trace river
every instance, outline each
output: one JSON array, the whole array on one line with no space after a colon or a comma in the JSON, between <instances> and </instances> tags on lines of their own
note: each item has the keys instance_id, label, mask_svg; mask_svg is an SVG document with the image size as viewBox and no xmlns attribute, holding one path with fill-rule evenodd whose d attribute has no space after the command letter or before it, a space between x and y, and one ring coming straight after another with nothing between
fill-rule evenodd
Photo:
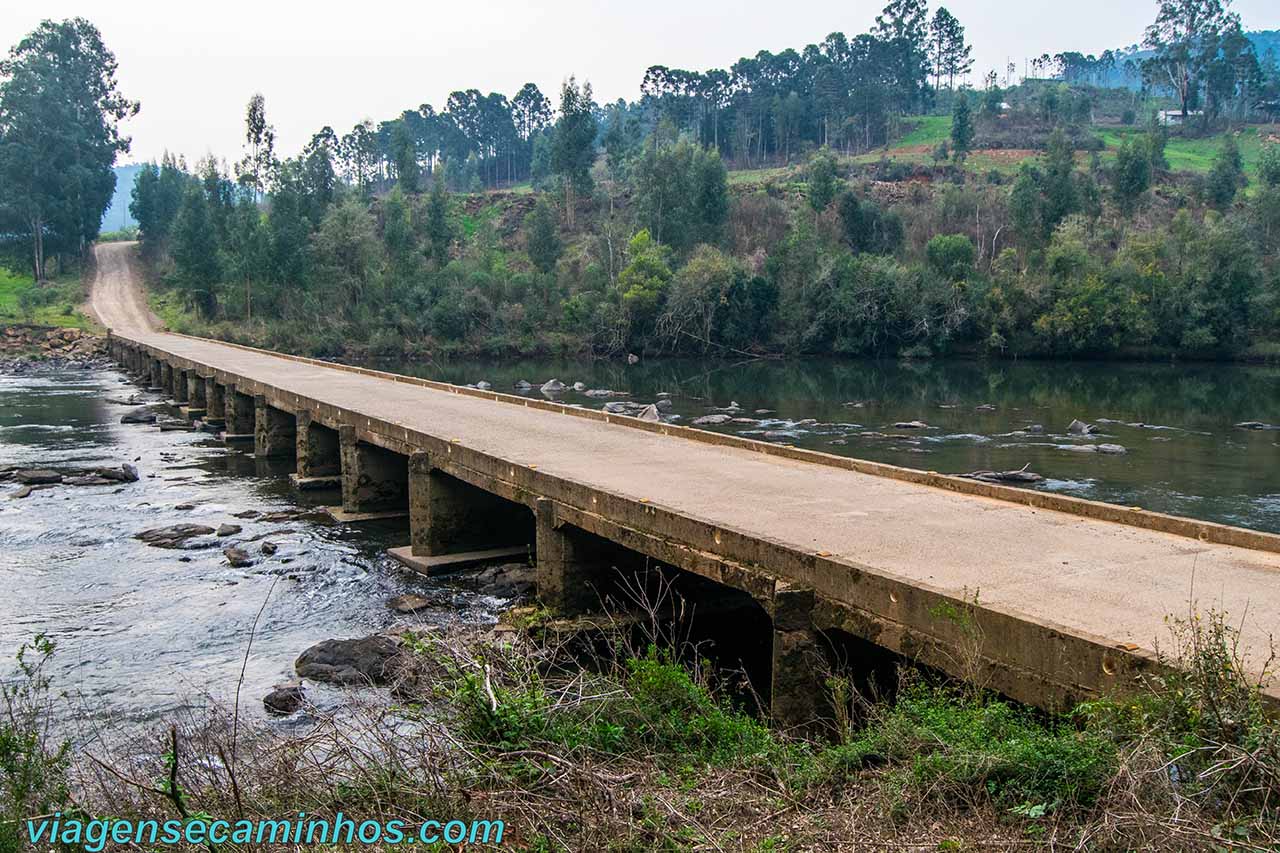
<instances>
[{"instance_id":1,"label":"river","mask_svg":"<svg viewBox=\"0 0 1280 853\"><path fill-rule=\"evenodd\" d=\"M237 515L310 510L309 501L290 490L287 467L269 466L200 432L168 432L118 422L128 407L116 401L138 392L113 370L0 376L0 466L138 465L143 479L127 486L49 489L19 500L0 499L0 653L9 654L39 630L58 642L52 675L81 721L149 720L169 711L234 697L250 632L264 604L244 679L244 706L261 715L260 697L290 675L299 651L324 638L366 635L406 619L387 610L388 597L415 591L438 603L414 622L492 622L503 603L469 586L466 577L423 579L397 568L382 552L407 540L396 527L331 525L310 514L277 522ZM1027 467L1047 478L1036 488L1280 533L1280 432L1239 429L1238 421L1280 422L1280 368L1234 365L768 361L738 363L668 360L632 364L540 360L495 363L457 362L382 367L462 384L483 380L506 392L521 378L537 385L551 378L619 391L642 403L669 393L676 424L737 404L735 417L752 419L708 428L943 473ZM280 552L245 569L230 568L218 547L178 551L151 548L131 537L140 530L183 522L244 527L224 544L243 541L252 553L268 538ZM1099 434L1083 437L1065 431L1073 418L1098 424ZM1115 455L1069 449L1105 443L1122 445L1127 452ZM605 401L569 391L558 399L599 408ZM311 700L337 707L342 694L312 688ZM769 495L727 495L768 506ZM898 429L892 424L919 420L928 428Z\"/></svg>"},{"instance_id":2,"label":"river","mask_svg":"<svg viewBox=\"0 0 1280 853\"><path fill-rule=\"evenodd\" d=\"M261 699L275 683L291 678L293 661L304 648L325 638L363 636L399 623L492 622L500 602L469 588L464 578L429 580L401 570L383 552L388 547L407 543L407 531L373 525L349 526L327 524L313 512L279 521L237 517L251 512L292 514L315 509L291 491L287 467L267 465L203 432L162 432L150 426L120 424L121 414L135 407L113 403L139 391L111 370L0 376L0 465L80 467L134 463L141 481L121 486L56 487L19 499L0 498L0 655L8 658L37 632L45 632L57 645L50 672L55 690L70 700L59 707L79 723L146 721L171 711L233 700L251 630L262 608L244 678L242 705L251 715L264 715ZM138 531L180 523L241 525L243 530L212 547L172 550L150 547L132 538ZM390 597L409 592L425 595L439 605L411 618L393 614L385 604ZM257 558L254 567L233 569L222 554L222 545L241 544ZM310 686L308 698L323 707L338 707L342 694ZM258 554L263 540L280 546L273 558ZM0 660L0 674L12 668Z\"/></svg>"},{"instance_id":3,"label":"river","mask_svg":"<svg viewBox=\"0 0 1280 853\"><path fill-rule=\"evenodd\" d=\"M460 384L488 381L495 390L514 394L513 384L523 379L537 386L550 379L627 392L638 402L652 402L660 392L672 394L673 412L682 424L737 403L741 409L733 415L757 420L703 428L789 443L805 448L949 474L1028 467L1046 478L1038 487L1079 497L1280 533L1280 431L1239 429L1235 424L1248 421L1280 425L1280 368L1248 365L1057 362L760 360L743 363L671 359L636 363L545 360L380 365L383 369ZM570 391L555 396L564 402L598 408L606 401ZM1087 437L1069 434L1066 427L1076 419L1097 425L1098 433ZM1080 451L1101 444L1121 444L1127 452L1115 455ZM895 429L893 423L923 421L928 429ZM1033 424L1043 427L1043 434L1026 433Z\"/></svg>"}]
</instances>

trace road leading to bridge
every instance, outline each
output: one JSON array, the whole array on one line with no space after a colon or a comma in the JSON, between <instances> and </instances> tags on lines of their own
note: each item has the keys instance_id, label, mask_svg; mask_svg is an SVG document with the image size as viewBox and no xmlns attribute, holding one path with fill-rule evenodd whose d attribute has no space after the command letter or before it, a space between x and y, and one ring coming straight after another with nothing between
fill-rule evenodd
<instances>
[{"instance_id":1,"label":"road leading to bridge","mask_svg":"<svg viewBox=\"0 0 1280 853\"><path fill-rule=\"evenodd\" d=\"M770 454L742 446L724 446L656 432L391 380L218 343L148 330L139 305L126 247L99 247L100 316L125 340L149 348L150 357L169 356L185 364L273 389L318 411L326 407L433 438L581 488L581 494L638 501L696 525L761 543L755 554L789 552L821 559L796 562L819 595L874 621L878 627L862 632L873 640L891 624L928 633L927 618L893 592L878 600L885 584L955 601L971 600L976 591L982 608L1035 631L986 630L984 655L1017 658L1016 667L1033 670L1050 655L1016 646L1060 636L1140 656L1169 641L1166 616L1186 616L1193 598L1201 609L1225 610L1241 628L1244 647L1255 667L1267 658L1271 634L1280 632L1280 552L1222 544L985 497ZM760 564L758 568L790 581L798 580L789 566ZM721 540L717 531L713 545L688 544L714 553ZM739 546L732 558L741 563L750 550ZM899 641L896 649L910 653L910 645Z\"/></svg>"}]
</instances>

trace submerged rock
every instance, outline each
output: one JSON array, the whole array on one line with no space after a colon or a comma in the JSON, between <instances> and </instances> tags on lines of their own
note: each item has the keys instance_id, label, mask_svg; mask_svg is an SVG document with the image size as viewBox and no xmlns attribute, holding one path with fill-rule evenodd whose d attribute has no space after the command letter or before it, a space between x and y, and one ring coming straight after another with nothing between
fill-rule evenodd
<instances>
[{"instance_id":1,"label":"submerged rock","mask_svg":"<svg viewBox=\"0 0 1280 853\"><path fill-rule=\"evenodd\" d=\"M215 532L214 528L202 525L192 524L178 524L165 527L144 530L133 537L149 545L162 548L182 548L189 539L209 535Z\"/></svg>"},{"instance_id":2,"label":"submerged rock","mask_svg":"<svg viewBox=\"0 0 1280 853\"><path fill-rule=\"evenodd\" d=\"M490 390L492 386L487 382L482 380L475 383L475 387L479 390Z\"/></svg>"},{"instance_id":3,"label":"submerged rock","mask_svg":"<svg viewBox=\"0 0 1280 853\"><path fill-rule=\"evenodd\" d=\"M264 708L270 713L282 716L292 714L302 707L305 696L301 681L294 681L276 685L263 699Z\"/></svg>"},{"instance_id":4,"label":"submerged rock","mask_svg":"<svg viewBox=\"0 0 1280 853\"><path fill-rule=\"evenodd\" d=\"M393 637L377 634L365 638L325 640L306 649L295 661L295 671L299 677L342 686L387 685L395 679L402 653L400 642Z\"/></svg>"},{"instance_id":5,"label":"submerged rock","mask_svg":"<svg viewBox=\"0 0 1280 853\"><path fill-rule=\"evenodd\" d=\"M1235 424L1236 428L1259 431L1270 430L1280 430L1280 425L1276 425L1257 421L1248 421Z\"/></svg>"},{"instance_id":6,"label":"submerged rock","mask_svg":"<svg viewBox=\"0 0 1280 853\"><path fill-rule=\"evenodd\" d=\"M582 381L577 381L572 384L572 390L576 392L584 392L587 390L587 386Z\"/></svg>"},{"instance_id":7,"label":"submerged rock","mask_svg":"<svg viewBox=\"0 0 1280 853\"><path fill-rule=\"evenodd\" d=\"M1029 470L1024 465L1022 469L998 472L982 470L959 475L959 477L993 483L1014 484L1024 484L1040 482L1044 480L1043 476Z\"/></svg>"},{"instance_id":8,"label":"submerged rock","mask_svg":"<svg viewBox=\"0 0 1280 853\"><path fill-rule=\"evenodd\" d=\"M514 388L519 391L527 391L533 388L532 384L525 380L520 380L514 383Z\"/></svg>"},{"instance_id":9,"label":"submerged rock","mask_svg":"<svg viewBox=\"0 0 1280 853\"><path fill-rule=\"evenodd\" d=\"M14 480L25 485L42 485L57 484L63 482L63 474L47 469L26 469L16 471L13 476Z\"/></svg>"},{"instance_id":10,"label":"submerged rock","mask_svg":"<svg viewBox=\"0 0 1280 853\"><path fill-rule=\"evenodd\" d=\"M930 427L927 423L917 420L911 421L899 422L893 423L893 427L899 429L929 429Z\"/></svg>"},{"instance_id":11,"label":"submerged rock","mask_svg":"<svg viewBox=\"0 0 1280 853\"><path fill-rule=\"evenodd\" d=\"M120 419L120 423L125 424L153 424L157 421L157 417L156 413L145 408L140 408L122 415Z\"/></svg>"},{"instance_id":12,"label":"submerged rock","mask_svg":"<svg viewBox=\"0 0 1280 853\"><path fill-rule=\"evenodd\" d=\"M410 593L393 597L387 601L388 607L395 612L403 614L411 614L433 607L435 602L424 596Z\"/></svg>"},{"instance_id":13,"label":"submerged rock","mask_svg":"<svg viewBox=\"0 0 1280 853\"><path fill-rule=\"evenodd\" d=\"M690 422L695 425L717 425L726 423L732 420L731 416L724 414L713 414L699 417Z\"/></svg>"}]
</instances>

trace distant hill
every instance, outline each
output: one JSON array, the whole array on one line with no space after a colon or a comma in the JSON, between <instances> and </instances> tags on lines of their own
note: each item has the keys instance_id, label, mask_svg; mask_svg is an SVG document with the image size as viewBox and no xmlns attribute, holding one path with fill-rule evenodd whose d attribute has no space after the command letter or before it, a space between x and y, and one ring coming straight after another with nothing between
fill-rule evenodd
<instances>
[{"instance_id":1,"label":"distant hill","mask_svg":"<svg viewBox=\"0 0 1280 853\"><path fill-rule=\"evenodd\" d=\"M101 227L104 232L118 230L125 227L137 224L128 209L135 177L142 165L126 165L114 167L116 182L115 191L110 205L104 214Z\"/></svg>"}]
</instances>

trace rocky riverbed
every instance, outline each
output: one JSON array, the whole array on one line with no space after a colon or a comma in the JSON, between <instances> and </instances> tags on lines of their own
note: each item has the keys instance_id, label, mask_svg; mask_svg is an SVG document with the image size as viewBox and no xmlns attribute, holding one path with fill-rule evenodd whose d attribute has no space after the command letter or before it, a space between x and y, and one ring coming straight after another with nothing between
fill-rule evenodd
<instances>
[{"instance_id":1,"label":"rocky riverbed","mask_svg":"<svg viewBox=\"0 0 1280 853\"><path fill-rule=\"evenodd\" d=\"M55 683L73 697L62 722L77 728L111 720L148 720L177 710L233 700L245 664L241 703L246 712L274 717L284 711L288 725L342 708L352 683L301 675L296 664L305 651L321 642L458 626L482 630L497 623L497 614L529 589L528 569L518 566L429 579L412 574L384 555L386 548L407 543L407 531L398 526L334 524L316 510L335 495L296 496L288 481L288 468L265 463L200 431L165 431L143 419L121 420L140 409L170 416L163 403L110 370L50 368L49 364L16 374L0 375L0 550L7 556L0 568L0 654L8 657L40 631L51 637L58 647L52 663Z\"/></svg>"}]
</instances>

